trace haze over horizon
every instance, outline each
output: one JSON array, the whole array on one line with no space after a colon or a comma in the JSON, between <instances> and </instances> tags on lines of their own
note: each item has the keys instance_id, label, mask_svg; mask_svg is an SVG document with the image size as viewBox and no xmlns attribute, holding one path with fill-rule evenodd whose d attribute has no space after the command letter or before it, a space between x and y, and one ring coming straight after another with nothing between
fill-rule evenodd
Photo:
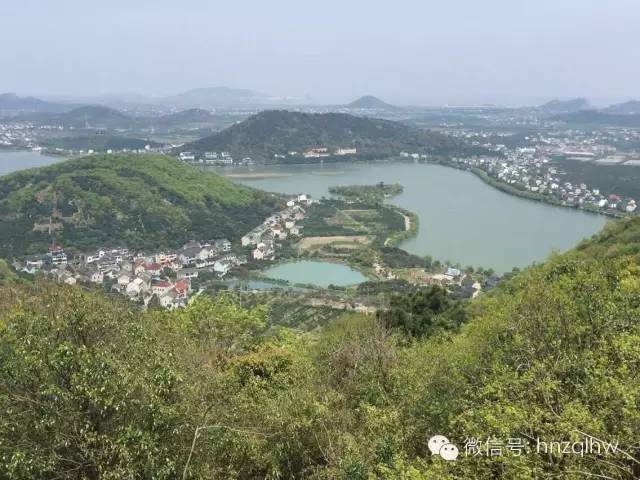
<instances>
[{"instance_id":1,"label":"haze over horizon","mask_svg":"<svg viewBox=\"0 0 640 480\"><path fill-rule=\"evenodd\" d=\"M640 97L636 79L640 76L640 52L632 46L640 44L640 10L635 0L620 0L606 3L596 0L518 2L501 0L482 2L459 0L445 3L409 1L399 3L390 11L386 2L340 2L329 0L316 10L294 1L252 2L248 5L214 4L200 0L186 0L180 3L114 0L97 4L72 0L48 3L26 0L5 5L0 24L0 42L7 45L0 91L43 96L91 96L127 92L154 95L172 94L198 87L221 86L252 89L269 95L299 98L308 103L345 103L369 93L395 104L493 103L510 104L538 103L548 99L584 96L601 103Z\"/></svg>"}]
</instances>

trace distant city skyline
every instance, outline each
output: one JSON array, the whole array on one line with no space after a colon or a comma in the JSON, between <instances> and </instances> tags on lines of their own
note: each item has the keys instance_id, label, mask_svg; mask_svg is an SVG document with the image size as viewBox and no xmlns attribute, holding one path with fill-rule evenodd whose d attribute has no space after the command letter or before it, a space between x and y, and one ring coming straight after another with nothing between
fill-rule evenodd
<instances>
[{"instance_id":1,"label":"distant city skyline","mask_svg":"<svg viewBox=\"0 0 640 480\"><path fill-rule=\"evenodd\" d=\"M125 92L148 95L169 95L200 87L223 86L252 89L269 95L299 98L301 103L338 104L369 94L398 105L483 104L519 105L540 103L553 98L588 97L596 106L640 97L640 51L634 47L640 43L640 10L636 0L510 1L505 0L433 2L405 1L391 5L381 1L325 2L318 9L290 0L220 4L202 0L125 2L121 0L97 3L75 0L48 2L25 0L4 5L0 25L0 41L5 46L0 91L45 97L88 97Z\"/></svg>"}]
</instances>

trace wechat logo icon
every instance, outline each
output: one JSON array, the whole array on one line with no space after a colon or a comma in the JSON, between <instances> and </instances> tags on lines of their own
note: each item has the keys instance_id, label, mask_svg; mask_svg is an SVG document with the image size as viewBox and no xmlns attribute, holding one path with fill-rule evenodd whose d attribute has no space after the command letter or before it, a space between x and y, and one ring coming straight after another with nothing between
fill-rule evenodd
<instances>
[{"instance_id":1,"label":"wechat logo icon","mask_svg":"<svg viewBox=\"0 0 640 480\"><path fill-rule=\"evenodd\" d=\"M452 444L445 436L440 435L436 435L430 438L428 443L428 447L432 455L439 455L445 460L451 461L455 461L459 455L459 451L456 445Z\"/></svg>"}]
</instances>

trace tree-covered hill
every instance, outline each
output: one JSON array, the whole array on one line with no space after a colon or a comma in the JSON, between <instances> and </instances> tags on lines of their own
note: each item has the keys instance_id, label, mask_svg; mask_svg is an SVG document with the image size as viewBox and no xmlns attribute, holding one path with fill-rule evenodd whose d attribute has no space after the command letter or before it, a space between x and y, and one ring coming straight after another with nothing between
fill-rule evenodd
<instances>
[{"instance_id":1,"label":"tree-covered hill","mask_svg":"<svg viewBox=\"0 0 640 480\"><path fill-rule=\"evenodd\" d=\"M234 184L214 173L202 171L169 157L158 155L96 155L67 161L43 168L20 171L0 178L0 256L4 257L46 251L52 240L47 227L52 223L55 240L67 248L84 250L102 246L124 245L133 248L149 248L177 246L191 239L203 240L219 237L238 238L263 220L280 201L279 197Z\"/></svg>"},{"instance_id":2,"label":"tree-covered hill","mask_svg":"<svg viewBox=\"0 0 640 480\"><path fill-rule=\"evenodd\" d=\"M259 113L220 132L183 146L181 151L227 151L240 158L248 156L257 161L283 161L273 155L285 155L294 150L300 154L306 149L324 146L330 149L356 147L358 151L358 157L381 157L398 154L403 150L425 153L451 153L463 150L465 146L453 138L440 133L420 130L392 121L355 116L339 113L314 114L276 110Z\"/></svg>"},{"instance_id":3,"label":"tree-covered hill","mask_svg":"<svg viewBox=\"0 0 640 480\"><path fill-rule=\"evenodd\" d=\"M204 109L192 108L160 116L156 118L150 118L142 119L139 121L146 123L165 126L181 126L200 123L210 123L214 121L215 117L210 111Z\"/></svg>"},{"instance_id":4,"label":"tree-covered hill","mask_svg":"<svg viewBox=\"0 0 640 480\"><path fill-rule=\"evenodd\" d=\"M573 98L575 99L563 100L555 99L537 107L537 110L546 114L555 114L576 112L592 108L589 103L588 99L584 98Z\"/></svg>"},{"instance_id":5,"label":"tree-covered hill","mask_svg":"<svg viewBox=\"0 0 640 480\"><path fill-rule=\"evenodd\" d=\"M0 477L14 479L218 478L405 479L636 479L640 477L640 300L640 269L638 265L640 218L610 226L597 238L513 277L484 298L473 299L463 311L453 310L441 290L394 298L393 309L384 317L349 315L320 330L307 333L267 327L278 322L262 307L245 308L228 296L213 300L201 297L184 310L139 312L130 305L76 288L40 283L0 287ZM428 441L434 434L444 435L461 450L457 461L448 461L429 452ZM537 451L537 442L581 442L573 451ZM617 451L584 451L593 442L612 442Z\"/></svg>"}]
</instances>

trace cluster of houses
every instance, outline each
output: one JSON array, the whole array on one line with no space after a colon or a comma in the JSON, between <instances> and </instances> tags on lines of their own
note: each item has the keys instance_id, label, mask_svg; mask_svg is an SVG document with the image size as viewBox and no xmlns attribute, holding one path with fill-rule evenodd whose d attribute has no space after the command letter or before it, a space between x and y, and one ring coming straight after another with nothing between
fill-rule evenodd
<instances>
[{"instance_id":1,"label":"cluster of houses","mask_svg":"<svg viewBox=\"0 0 640 480\"><path fill-rule=\"evenodd\" d=\"M420 153L412 152L401 151L399 155L402 158L404 158L416 160L425 160L429 158L429 155L424 153Z\"/></svg>"},{"instance_id":2,"label":"cluster of houses","mask_svg":"<svg viewBox=\"0 0 640 480\"><path fill-rule=\"evenodd\" d=\"M230 153L225 151L221 152L208 151L201 154L197 154L193 152L181 152L178 157L182 162L195 163L207 165L213 165L230 166L235 164L248 165L254 164L250 157L246 157L239 161L235 160Z\"/></svg>"},{"instance_id":3,"label":"cluster of houses","mask_svg":"<svg viewBox=\"0 0 640 480\"><path fill-rule=\"evenodd\" d=\"M615 194L606 195L598 189L589 187L586 183L575 183L561 179L558 167L550 164L548 158L535 155L534 149L520 149L520 155L517 159L509 158L505 159L481 157L471 158L456 158L452 160L459 165L471 168L478 168L497 180L525 191L541 194L548 195L562 205L587 208L613 214L618 212L633 213L637 210L637 205L634 199L621 197Z\"/></svg>"},{"instance_id":4,"label":"cluster of houses","mask_svg":"<svg viewBox=\"0 0 640 480\"><path fill-rule=\"evenodd\" d=\"M243 247L254 247L251 255L254 260L270 260L274 258L277 244L276 240L284 240L290 236L297 237L302 235L302 227L297 223L305 219L305 211L302 205L307 206L313 202L307 194L301 194L294 198L289 200L285 209L270 216L261 224L249 232L241 238L241 243Z\"/></svg>"},{"instance_id":5,"label":"cluster of houses","mask_svg":"<svg viewBox=\"0 0 640 480\"><path fill-rule=\"evenodd\" d=\"M125 248L103 249L85 254L69 255L61 245L52 245L48 253L14 261L13 265L16 270L33 274L42 272L62 283L70 284L83 283L103 284L113 291L146 305L155 297L163 308L176 308L185 306L192 291L192 282L204 271L222 278L231 270L248 262L246 256L233 253L231 241L224 239L217 239L207 242L191 242L176 250L147 253L134 253ZM289 236L300 236L302 228L298 223L306 217L304 207L312 203L308 195L299 195L288 200L285 209L271 215L261 224L242 237L241 241L242 247L252 247L251 257L255 260L273 259L278 245L276 241L285 239Z\"/></svg>"},{"instance_id":6,"label":"cluster of houses","mask_svg":"<svg viewBox=\"0 0 640 480\"><path fill-rule=\"evenodd\" d=\"M103 249L88 254L68 255L61 246L53 246L46 255L35 256L14 263L16 269L30 273L43 272L62 283L75 284L79 282L107 284L111 291L123 294L132 300L140 301L147 305L155 295L163 308L175 308L184 306L191 292L191 281L205 269L222 277L231 269L247 262L245 257L231 253L231 243L224 238L208 242L192 242L175 251L165 251L148 254L130 252L127 248Z\"/></svg>"},{"instance_id":7,"label":"cluster of houses","mask_svg":"<svg viewBox=\"0 0 640 480\"><path fill-rule=\"evenodd\" d=\"M319 146L306 149L302 151L293 150L289 151L285 154L281 154L277 153L273 155L275 159L284 159L288 157L299 157L301 156L306 159L319 158L325 158L333 156L340 156L357 155L357 148L353 147L345 147L347 148L339 147L334 149L324 146Z\"/></svg>"},{"instance_id":8,"label":"cluster of houses","mask_svg":"<svg viewBox=\"0 0 640 480\"><path fill-rule=\"evenodd\" d=\"M448 289L453 296L464 298L474 298L482 292L483 286L480 282L471 275L464 273L460 269L452 267L448 267L444 272L430 275L427 283L441 285ZM498 277L493 276L485 281L485 287L491 287L496 285L493 282L498 282Z\"/></svg>"}]
</instances>

